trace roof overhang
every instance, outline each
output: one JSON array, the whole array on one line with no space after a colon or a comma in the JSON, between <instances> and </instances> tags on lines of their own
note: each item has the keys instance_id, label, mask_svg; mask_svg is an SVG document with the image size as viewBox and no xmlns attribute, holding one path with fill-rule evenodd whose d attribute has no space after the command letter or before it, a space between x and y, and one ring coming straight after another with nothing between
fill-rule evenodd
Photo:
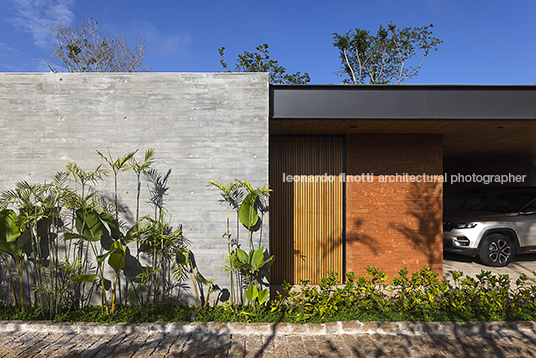
<instances>
[{"instance_id":1,"label":"roof overhang","mask_svg":"<svg viewBox=\"0 0 536 358\"><path fill-rule=\"evenodd\" d=\"M300 86L274 85L271 89L271 119L398 119L509 120L536 120L536 86L487 86L465 85L331 85L327 86L305 85Z\"/></svg>"},{"instance_id":2,"label":"roof overhang","mask_svg":"<svg viewBox=\"0 0 536 358\"><path fill-rule=\"evenodd\" d=\"M327 86L307 85L272 85L270 89L270 133L274 135L296 135L407 134L439 134L443 136L444 158L491 157L516 158L536 162L536 86L424 85L331 85Z\"/></svg>"}]
</instances>

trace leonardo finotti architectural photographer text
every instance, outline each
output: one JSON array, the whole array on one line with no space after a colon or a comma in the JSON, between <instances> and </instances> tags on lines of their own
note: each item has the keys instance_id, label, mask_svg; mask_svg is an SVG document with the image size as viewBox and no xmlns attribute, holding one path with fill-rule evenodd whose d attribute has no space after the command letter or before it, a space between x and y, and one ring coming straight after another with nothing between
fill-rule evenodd
<instances>
[{"instance_id":1,"label":"leonardo finotti architectural photographer text","mask_svg":"<svg viewBox=\"0 0 536 358\"><path fill-rule=\"evenodd\" d=\"M454 183L473 183L486 185L490 184L523 183L526 179L527 175L502 174L500 175L491 174L487 175L474 174L463 174L459 173L450 175L446 173L442 175L412 174L404 173L400 174L380 175L376 175L373 173L365 173L358 175L348 175L344 173L337 175L329 175L326 173L322 175L290 175L283 172L283 182L304 182L308 183L321 182L358 182L369 183L373 182L394 183L408 183L431 182Z\"/></svg>"}]
</instances>

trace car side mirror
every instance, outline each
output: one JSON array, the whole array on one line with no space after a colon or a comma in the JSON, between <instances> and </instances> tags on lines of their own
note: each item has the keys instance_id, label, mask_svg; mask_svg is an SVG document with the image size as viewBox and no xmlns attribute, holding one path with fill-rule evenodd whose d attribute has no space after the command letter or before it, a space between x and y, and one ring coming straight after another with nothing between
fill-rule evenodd
<instances>
[{"instance_id":1,"label":"car side mirror","mask_svg":"<svg viewBox=\"0 0 536 358\"><path fill-rule=\"evenodd\" d=\"M519 212L520 215L532 215L536 214L536 209L530 208L528 208Z\"/></svg>"}]
</instances>

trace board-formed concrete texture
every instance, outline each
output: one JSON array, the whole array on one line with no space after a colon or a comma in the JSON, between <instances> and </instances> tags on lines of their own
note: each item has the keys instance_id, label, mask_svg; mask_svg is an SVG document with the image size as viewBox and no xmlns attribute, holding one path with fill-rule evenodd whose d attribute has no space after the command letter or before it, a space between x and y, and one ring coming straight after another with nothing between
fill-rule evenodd
<instances>
[{"instance_id":1,"label":"board-formed concrete texture","mask_svg":"<svg viewBox=\"0 0 536 358\"><path fill-rule=\"evenodd\" d=\"M146 149L154 148L156 156L154 167L163 174L171 170L165 202L168 220L175 228L182 224L185 237L189 240L201 272L208 279L215 279L220 288L228 286L229 279L222 270L227 249L227 240L221 237L226 228L226 204L221 202L220 190L206 187L210 180L226 183L235 179L248 180L256 187L268 185L268 149L269 79L266 73L170 73L102 74L47 73L43 74L0 74L0 128L1 132L0 191L13 188L18 181L33 183L50 182L57 171L65 170L64 164L75 162L81 169L90 170L105 162L96 154L97 149L108 156L108 149L114 159L138 149L137 159L142 160ZM134 222L136 210L136 175L131 171L119 174L119 200L129 209L121 218L130 225ZM148 204L148 186L145 180L142 186L141 215L151 215L155 213ZM262 243L268 249L268 217L266 213L261 233L255 233L255 247ZM113 174L96 188L107 193L113 201ZM240 228L240 239L244 248L248 249L246 229ZM236 229L236 214L231 222ZM233 237L238 236L234 228Z\"/></svg>"}]
</instances>

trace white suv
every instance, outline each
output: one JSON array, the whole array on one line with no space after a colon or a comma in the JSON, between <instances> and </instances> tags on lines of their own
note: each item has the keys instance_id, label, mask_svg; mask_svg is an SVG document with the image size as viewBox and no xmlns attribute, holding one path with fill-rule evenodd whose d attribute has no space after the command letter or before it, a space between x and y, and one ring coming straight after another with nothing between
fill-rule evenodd
<instances>
[{"instance_id":1,"label":"white suv","mask_svg":"<svg viewBox=\"0 0 536 358\"><path fill-rule=\"evenodd\" d=\"M513 189L493 196L468 210L444 215L443 236L443 247L445 251L471 256L479 256L483 263L490 266L506 266L511 262L516 254L531 253L536 252L536 189Z\"/></svg>"}]
</instances>

